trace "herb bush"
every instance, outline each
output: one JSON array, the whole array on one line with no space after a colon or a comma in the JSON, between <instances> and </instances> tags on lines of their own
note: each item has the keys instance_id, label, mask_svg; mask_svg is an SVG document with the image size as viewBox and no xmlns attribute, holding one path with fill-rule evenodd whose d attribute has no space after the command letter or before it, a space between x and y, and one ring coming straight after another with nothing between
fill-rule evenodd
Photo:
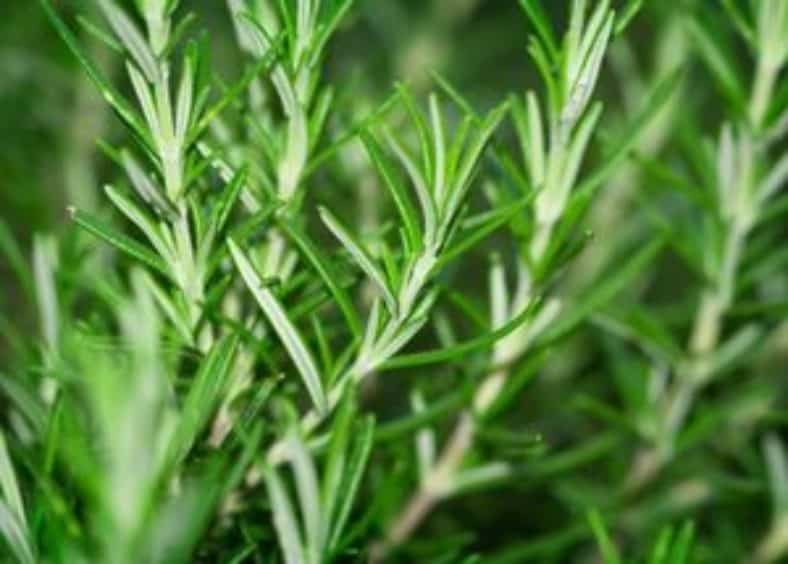
<instances>
[{"instance_id":1,"label":"herb bush","mask_svg":"<svg viewBox=\"0 0 788 564\"><path fill-rule=\"evenodd\" d=\"M0 479L0 531L6 560L24 562L282 562L289 564L336 562L650 562L777 562L788 557L788 462L782 437L785 416L787 254L785 250L788 108L788 4L782 0L519 0L299 0L12 2L0 27L2 135L2 301Z\"/></svg>"}]
</instances>

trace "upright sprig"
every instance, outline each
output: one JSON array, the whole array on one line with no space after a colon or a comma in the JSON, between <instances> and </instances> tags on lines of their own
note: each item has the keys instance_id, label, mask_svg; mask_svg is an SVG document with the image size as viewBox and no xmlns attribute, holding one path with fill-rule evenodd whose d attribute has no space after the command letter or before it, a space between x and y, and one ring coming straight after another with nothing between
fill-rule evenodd
<instances>
[{"instance_id":1,"label":"upright sprig","mask_svg":"<svg viewBox=\"0 0 788 564\"><path fill-rule=\"evenodd\" d=\"M320 208L321 219L357 266L377 288L378 294L372 305L360 345L329 391L324 392L319 379L311 376L316 392L312 394L316 409L303 418L304 431L312 431L337 405L348 386L353 387L389 362L424 326L437 293L430 285L447 260L457 256L465 250L460 243L454 248L450 242L489 226L474 226L463 230L459 222L485 148L506 112L506 103L492 110L478 123L469 115L451 143L444 138L442 119L436 96L431 101L431 117L441 130L431 134L424 125L424 115L415 107L407 90L402 90L402 95L414 123L426 142L421 147L421 163L417 164L390 132L385 133L395 153L410 177L419 200L421 220L417 220L412 198L391 156L384 151L372 133L364 132L362 138L372 162L393 200L403 222L399 252L394 252L385 244L379 246L382 254L379 258L327 208ZM263 294L261 275L238 246L231 241L234 256L247 284L281 336L284 320L273 318L265 303L275 298ZM281 459L284 450L276 444L269 459ZM312 357L302 340L296 355Z\"/></svg>"},{"instance_id":2,"label":"upright sprig","mask_svg":"<svg viewBox=\"0 0 788 564\"><path fill-rule=\"evenodd\" d=\"M267 101L265 80L254 81L250 96L251 111L248 116L248 124L254 143L255 156L254 179L261 192L260 196L274 195L292 215L303 194L303 181L312 152L320 138L334 97L333 88L324 88L320 82L322 60L325 54L327 43L351 6L352 0L329 2L322 0L301 0L292 3L263 1L250 4L244 0L228 0L240 47L247 53L257 59L266 57L275 46L273 40L281 33L283 37L282 55L271 71L270 81L279 103L278 111Z\"/></svg>"},{"instance_id":3,"label":"upright sprig","mask_svg":"<svg viewBox=\"0 0 788 564\"><path fill-rule=\"evenodd\" d=\"M146 278L160 306L186 343L209 347L212 337L210 327L204 324L202 309L216 265L217 239L221 235L243 182L245 173L242 169L229 178L226 187L217 193L205 181L202 161L195 146L210 122L229 102L236 91L250 80L248 76L215 103L209 105L209 88L205 81L204 46L193 40L186 44L180 65L180 76L177 84L172 77L173 53L181 31L173 19L178 3L174 1L137 2L137 13L129 13L112 0L100 0L98 4L125 55L128 77L137 100L137 107L105 78L84 52L74 35L47 0L42 0L42 5L58 31L137 142L137 150L106 147L108 153L126 173L132 192L110 185L104 189L110 201L147 239L147 245L125 235L87 212L72 208L73 219L84 228L145 265L151 275ZM172 286L172 292L158 282L162 275Z\"/></svg>"},{"instance_id":4,"label":"upright sprig","mask_svg":"<svg viewBox=\"0 0 788 564\"><path fill-rule=\"evenodd\" d=\"M747 257L751 233L769 218L768 205L779 193L788 178L788 156L773 157L778 141L784 138L787 109L775 92L776 76L787 66L788 8L783 3L767 1L753 4L752 24L728 7L728 15L736 16L732 22L750 48L756 64L750 93L741 86L737 73L727 62L715 36L697 19L692 21L689 28L697 43L700 54L729 100L729 120L722 125L711 169L710 204L703 209L705 227L689 237L694 243L693 257L701 266L706 283L701 292L685 353L673 362L673 380L654 401L661 420L654 437L655 447L650 451L641 453L629 482L633 488L649 481L673 458L677 444L700 392L714 382L717 375L760 338L762 329L755 324L744 325L731 335L725 335L725 321L741 290L742 268Z\"/></svg>"},{"instance_id":5,"label":"upright sprig","mask_svg":"<svg viewBox=\"0 0 788 564\"><path fill-rule=\"evenodd\" d=\"M527 93L524 102L517 99L514 105L517 128L529 181L537 193L534 211L536 226L530 249L533 261L539 262L547 250L555 226L565 211L589 142L601 115L602 107L598 102L589 106L594 88L598 80L604 55L614 27L615 17L608 0L598 3L588 19L585 0L573 0L569 25L560 49L536 2L524 2L528 14L535 20L537 32L531 36L528 49L546 87L546 96L542 104L532 90Z\"/></svg>"},{"instance_id":6,"label":"upright sprig","mask_svg":"<svg viewBox=\"0 0 788 564\"><path fill-rule=\"evenodd\" d=\"M510 98L531 192L536 194L533 209L535 224L531 241L526 242L526 258L518 263L518 281L516 290L510 293L506 283L504 267L500 260L493 260L490 272L490 296L492 329L499 329L516 320L520 320L515 329L493 345L489 373L476 388L471 408L461 414L440 455L424 457L418 489L391 522L384 538L373 549L373 559L380 562L391 549L404 542L439 501L460 491L470 484L505 478L512 470L506 462L496 461L470 468L464 468L465 457L473 447L479 421L497 401L507 381L510 368L560 312L560 302L552 299L543 305L533 284L536 272L547 251L555 225L565 212L571 191L575 185L585 151L601 113L599 103L586 112L613 28L614 16L607 2L599 3L586 24L586 6L584 1L574 1L569 29L560 48L539 4L535 2L524 2L525 13L536 23L529 50L546 86L547 119L545 123L537 96L533 91L526 93L525 104L517 97Z\"/></svg>"}]
</instances>

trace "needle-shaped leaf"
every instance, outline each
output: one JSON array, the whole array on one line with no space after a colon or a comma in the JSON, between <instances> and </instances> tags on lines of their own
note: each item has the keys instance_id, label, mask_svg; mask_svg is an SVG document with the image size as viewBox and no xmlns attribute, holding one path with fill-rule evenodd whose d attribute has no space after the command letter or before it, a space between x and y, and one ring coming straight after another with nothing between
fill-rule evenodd
<instances>
[{"instance_id":1,"label":"needle-shaped leaf","mask_svg":"<svg viewBox=\"0 0 788 564\"><path fill-rule=\"evenodd\" d=\"M117 209L142 231L162 258L170 258L173 256L172 247L166 238L166 229L160 229L151 217L133 202L114 187L108 184L105 188L106 194Z\"/></svg>"},{"instance_id":2,"label":"needle-shaped leaf","mask_svg":"<svg viewBox=\"0 0 788 564\"><path fill-rule=\"evenodd\" d=\"M191 130L187 141L187 145L194 143L205 131L214 119L240 96L244 93L253 80L270 69L279 59L285 36L281 34L273 40L270 48L265 56L259 58L254 64L249 67L240 79L233 84L225 91L223 96L204 112L200 119Z\"/></svg>"},{"instance_id":3,"label":"needle-shaped leaf","mask_svg":"<svg viewBox=\"0 0 788 564\"><path fill-rule=\"evenodd\" d=\"M490 348L494 344L514 331L529 320L535 314L535 308L529 307L500 328L465 342L435 350L403 355L392 358L381 365L378 370L390 370L416 366L421 366L443 362L453 359L461 358L470 353Z\"/></svg>"},{"instance_id":4,"label":"needle-shaped leaf","mask_svg":"<svg viewBox=\"0 0 788 564\"><path fill-rule=\"evenodd\" d=\"M332 264L323 258L321 252L313 243L306 234L296 226L287 221L283 221L278 224L297 246L318 274L336 301L355 337L360 338L362 333L360 321L356 312L351 298L340 284L338 276Z\"/></svg>"},{"instance_id":5,"label":"needle-shaped leaf","mask_svg":"<svg viewBox=\"0 0 788 564\"><path fill-rule=\"evenodd\" d=\"M369 416L359 423L346 467L347 469L337 497L340 500L328 546L332 550L337 548L349 516L364 472L369 458L374 437L375 422L373 416Z\"/></svg>"},{"instance_id":6,"label":"needle-shaped leaf","mask_svg":"<svg viewBox=\"0 0 788 564\"><path fill-rule=\"evenodd\" d=\"M320 564L322 557L328 523L324 516L321 506L318 481L314 462L303 441L293 428L287 441L290 453L290 458L295 480L296 490L305 531L305 550L308 563Z\"/></svg>"},{"instance_id":7,"label":"needle-shaped leaf","mask_svg":"<svg viewBox=\"0 0 788 564\"><path fill-rule=\"evenodd\" d=\"M109 105L115 110L125 124L150 148L153 144L149 132L134 108L106 78L96 65L92 62L74 34L59 15L50 0L39 0L46 15L57 32L93 82Z\"/></svg>"},{"instance_id":8,"label":"needle-shaped leaf","mask_svg":"<svg viewBox=\"0 0 788 564\"><path fill-rule=\"evenodd\" d=\"M117 249L164 274L169 275L169 269L163 260L158 256L136 241L104 223L87 212L71 209L71 218L82 228L107 242Z\"/></svg>"},{"instance_id":9,"label":"needle-shaped leaf","mask_svg":"<svg viewBox=\"0 0 788 564\"><path fill-rule=\"evenodd\" d=\"M525 13L533 25L537 35L541 39L548 51L552 60L558 60L558 45L550 22L542 7L541 0L520 0L520 3Z\"/></svg>"},{"instance_id":10,"label":"needle-shaped leaf","mask_svg":"<svg viewBox=\"0 0 788 564\"><path fill-rule=\"evenodd\" d=\"M0 531L12 553L21 564L34 564L38 561L35 555L29 540L26 528L21 524L5 502L0 500Z\"/></svg>"},{"instance_id":11,"label":"needle-shaped leaf","mask_svg":"<svg viewBox=\"0 0 788 564\"><path fill-rule=\"evenodd\" d=\"M315 407L319 413L326 413L328 405L325 393L318 369L312 355L295 327L288 317L284 309L270 289L266 287L251 262L233 239L228 239L228 244L233 258L247 286L252 293L288 352L300 374Z\"/></svg>"},{"instance_id":12,"label":"needle-shaped leaf","mask_svg":"<svg viewBox=\"0 0 788 564\"><path fill-rule=\"evenodd\" d=\"M683 75L681 69L677 69L665 76L654 88L648 96L642 107L622 133L615 139L610 148L604 155L602 164L590 172L586 178L577 189L576 194L581 198L587 198L613 174L617 171L621 161L627 157L641 137L659 113L676 93L681 84Z\"/></svg>"},{"instance_id":13,"label":"needle-shaped leaf","mask_svg":"<svg viewBox=\"0 0 788 564\"><path fill-rule=\"evenodd\" d=\"M618 293L629 285L657 255L666 242L660 238L649 243L622 265L611 273L607 274L595 284L591 285L586 293L579 298L567 312L565 316L558 319L545 334L539 337L546 342L551 342L571 331L597 309L615 297Z\"/></svg>"},{"instance_id":14,"label":"needle-shaped leaf","mask_svg":"<svg viewBox=\"0 0 788 564\"><path fill-rule=\"evenodd\" d=\"M385 153L373 136L367 132L362 132L360 136L374 166L392 197L402 220L411 248L418 251L422 245L422 236L415 211L402 178L389 157Z\"/></svg>"},{"instance_id":15,"label":"needle-shaped leaf","mask_svg":"<svg viewBox=\"0 0 788 564\"><path fill-rule=\"evenodd\" d=\"M435 265L436 270L447 264L472 248L500 228L515 218L531 201L535 192L512 203L482 214L477 218L470 218L463 222L465 228L460 230L456 238L459 241L442 252Z\"/></svg>"},{"instance_id":16,"label":"needle-shaped leaf","mask_svg":"<svg viewBox=\"0 0 788 564\"><path fill-rule=\"evenodd\" d=\"M326 226L350 254L353 259L379 289L390 313L395 316L397 310L397 302L393 292L383 271L362 245L356 241L349 231L327 208L321 207L319 211L321 218Z\"/></svg>"},{"instance_id":17,"label":"needle-shaped leaf","mask_svg":"<svg viewBox=\"0 0 788 564\"><path fill-rule=\"evenodd\" d=\"M734 57L727 56L721 49L720 43L713 38L710 32L704 24L691 17L686 24L696 47L707 66L717 82L723 94L729 98L736 108L741 109L746 106L746 96L737 71L733 66Z\"/></svg>"},{"instance_id":18,"label":"needle-shaped leaf","mask_svg":"<svg viewBox=\"0 0 788 564\"><path fill-rule=\"evenodd\" d=\"M186 396L170 446L170 463L175 464L182 460L188 453L203 430L218 406L230 374L240 339L237 334L231 334L224 337L214 344L210 352L202 362Z\"/></svg>"},{"instance_id":19,"label":"needle-shaped leaf","mask_svg":"<svg viewBox=\"0 0 788 564\"><path fill-rule=\"evenodd\" d=\"M339 489L343 480L348 455L347 448L350 441L350 430L356 413L353 389L351 388L342 400L332 427L331 435L324 470L324 477L321 494L321 501L326 521L332 524L334 511L339 500Z\"/></svg>"},{"instance_id":20,"label":"needle-shaped leaf","mask_svg":"<svg viewBox=\"0 0 788 564\"><path fill-rule=\"evenodd\" d=\"M235 172L230 181L226 185L214 207L212 225L216 233L221 233L229 218L235 204L243 188L245 187L248 174L248 167L241 167Z\"/></svg>"},{"instance_id":21,"label":"needle-shaped leaf","mask_svg":"<svg viewBox=\"0 0 788 564\"><path fill-rule=\"evenodd\" d=\"M606 564L619 564L621 560L619 552L613 543L611 539L601 515L598 510L590 510L586 516L590 527L595 537L601 553Z\"/></svg>"},{"instance_id":22,"label":"needle-shaped leaf","mask_svg":"<svg viewBox=\"0 0 788 564\"><path fill-rule=\"evenodd\" d=\"M0 431L0 489L2 489L3 496L9 509L14 515L21 526L26 529L27 527L27 521L24 506L20 489L8 450L4 434Z\"/></svg>"},{"instance_id":23,"label":"needle-shaped leaf","mask_svg":"<svg viewBox=\"0 0 788 564\"><path fill-rule=\"evenodd\" d=\"M271 503L274 524L284 559L286 564L307 564L305 556L297 519L284 484L275 469L267 466L263 472Z\"/></svg>"},{"instance_id":24,"label":"needle-shaped leaf","mask_svg":"<svg viewBox=\"0 0 788 564\"><path fill-rule=\"evenodd\" d=\"M131 56L144 72L148 81L156 84L160 79L160 70L156 58L144 37L132 19L112 0L98 0L99 5L111 27Z\"/></svg>"}]
</instances>

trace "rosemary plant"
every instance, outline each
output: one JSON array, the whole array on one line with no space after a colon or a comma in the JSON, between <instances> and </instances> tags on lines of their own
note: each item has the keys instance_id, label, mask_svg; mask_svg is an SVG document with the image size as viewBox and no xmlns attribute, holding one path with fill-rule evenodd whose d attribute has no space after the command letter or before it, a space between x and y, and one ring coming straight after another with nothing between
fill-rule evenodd
<instances>
[{"instance_id":1,"label":"rosemary plant","mask_svg":"<svg viewBox=\"0 0 788 564\"><path fill-rule=\"evenodd\" d=\"M565 0L391 2L383 0L97 0L82 3L39 0L34 39L48 55L52 89L63 88L75 112L34 106L24 95L22 54L0 49L9 79L0 78L0 102L7 96L54 142L47 148L18 127L23 162L0 132L0 161L17 187L22 169L42 208L68 200L66 221L26 222L23 190L11 190L0 227L1 312L0 317L0 548L5 562L281 562L292 564L343 562L652 562L778 562L788 557L788 498L783 375L786 357L784 229L788 118L788 4L780 0ZM94 110L86 76L104 107ZM3 36L18 36L2 21Z\"/></svg>"}]
</instances>

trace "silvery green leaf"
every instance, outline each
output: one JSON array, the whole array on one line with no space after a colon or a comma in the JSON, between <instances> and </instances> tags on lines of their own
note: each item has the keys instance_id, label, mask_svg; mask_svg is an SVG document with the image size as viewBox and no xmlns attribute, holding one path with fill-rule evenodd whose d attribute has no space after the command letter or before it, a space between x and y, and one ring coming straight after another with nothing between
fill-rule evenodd
<instances>
[{"instance_id":1,"label":"silvery green leaf","mask_svg":"<svg viewBox=\"0 0 788 564\"><path fill-rule=\"evenodd\" d=\"M381 302L379 298L374 299L366 325L364 336L359 350L358 359L359 364L365 362L372 353L378 337L378 332L380 324L381 314ZM362 367L361 370L365 371L367 367Z\"/></svg>"},{"instance_id":2,"label":"silvery green leaf","mask_svg":"<svg viewBox=\"0 0 788 564\"><path fill-rule=\"evenodd\" d=\"M367 464L373 443L375 424L373 416L368 416L356 427L360 427L354 435L353 444L348 457L347 468L340 490L339 503L336 516L332 523L332 532L328 548L334 549L337 547L352 507Z\"/></svg>"},{"instance_id":3,"label":"silvery green leaf","mask_svg":"<svg viewBox=\"0 0 788 564\"><path fill-rule=\"evenodd\" d=\"M45 343L52 351L57 349L59 338L59 317L57 293L55 285L55 272L57 265L57 255L56 240L50 236L37 235L34 239L33 250L33 270L35 285L35 290L42 335Z\"/></svg>"},{"instance_id":4,"label":"silvery green leaf","mask_svg":"<svg viewBox=\"0 0 788 564\"><path fill-rule=\"evenodd\" d=\"M537 97L533 91L529 91L526 96L527 100L528 126L528 150L527 154L531 175L531 180L535 187L540 187L544 181L545 171L545 165L544 136L542 118Z\"/></svg>"},{"instance_id":5,"label":"silvery green leaf","mask_svg":"<svg viewBox=\"0 0 788 564\"><path fill-rule=\"evenodd\" d=\"M124 168L135 190L144 201L153 206L161 213L166 213L175 216L177 211L174 208L161 192L154 184L150 177L145 173L140 165L129 151L124 150L121 154Z\"/></svg>"},{"instance_id":6,"label":"silvery green leaf","mask_svg":"<svg viewBox=\"0 0 788 564\"><path fill-rule=\"evenodd\" d=\"M492 265L490 271L490 286L491 328L498 329L504 325L508 321L509 305L509 298L504 269L502 262L498 256L493 256Z\"/></svg>"},{"instance_id":7,"label":"silvery green leaf","mask_svg":"<svg viewBox=\"0 0 788 564\"><path fill-rule=\"evenodd\" d=\"M112 28L126 49L141 69L150 83L158 83L161 79L158 63L146 40L130 17L118 6L114 0L98 0L99 5Z\"/></svg>"},{"instance_id":8,"label":"silvery green leaf","mask_svg":"<svg viewBox=\"0 0 788 564\"><path fill-rule=\"evenodd\" d=\"M142 276L142 280L146 284L154 299L178 332L184 342L190 345L194 344L192 330L187 321L173 302L172 300L154 279L145 271Z\"/></svg>"},{"instance_id":9,"label":"silvery green leaf","mask_svg":"<svg viewBox=\"0 0 788 564\"><path fill-rule=\"evenodd\" d=\"M435 171L434 186L431 188L435 196L435 200L440 203L444 201L446 190L446 161L443 119L436 94L431 94L429 98L429 103L430 117L434 141L433 147L435 162Z\"/></svg>"},{"instance_id":10,"label":"silvery green leaf","mask_svg":"<svg viewBox=\"0 0 788 564\"><path fill-rule=\"evenodd\" d=\"M384 130L386 141L405 169L414 187L424 219L425 241L429 244L433 242L436 235L437 223L437 213L434 200L428 188L424 177L413 159L401 145L390 131Z\"/></svg>"},{"instance_id":11,"label":"silvery green leaf","mask_svg":"<svg viewBox=\"0 0 788 564\"><path fill-rule=\"evenodd\" d=\"M374 360L374 367L380 366L391 358L411 341L416 334L422 329L428 320L427 316L423 316L411 320L376 351L376 356Z\"/></svg>"},{"instance_id":12,"label":"silvery green leaf","mask_svg":"<svg viewBox=\"0 0 788 564\"><path fill-rule=\"evenodd\" d=\"M274 295L264 284L251 262L232 239L228 239L228 244L233 258L245 282L268 319L271 325L283 343L300 374L315 407L318 412L325 413L328 409L328 404L319 373L314 360L306 345L279 302Z\"/></svg>"},{"instance_id":13,"label":"silvery green leaf","mask_svg":"<svg viewBox=\"0 0 788 564\"><path fill-rule=\"evenodd\" d=\"M289 201L295 196L306 164L309 146L308 131L308 125L305 113L299 104L294 102L289 121L286 148L278 169L279 189L280 197L285 201Z\"/></svg>"},{"instance_id":14,"label":"silvery green leaf","mask_svg":"<svg viewBox=\"0 0 788 564\"><path fill-rule=\"evenodd\" d=\"M158 114L149 85L135 64L128 60L126 66L136 96L141 107L143 115L154 138L157 137L160 129Z\"/></svg>"},{"instance_id":15,"label":"silvery green leaf","mask_svg":"<svg viewBox=\"0 0 788 564\"><path fill-rule=\"evenodd\" d=\"M489 484L494 483L507 478L513 474L513 469L511 465L505 462L492 462L476 467L461 471L454 475L449 483L446 495L454 495L471 490L478 490L483 488Z\"/></svg>"},{"instance_id":16,"label":"silvery green leaf","mask_svg":"<svg viewBox=\"0 0 788 564\"><path fill-rule=\"evenodd\" d=\"M595 39L590 51L580 70L576 79L572 82L561 117L561 126L562 130L559 134L563 137L568 136L577 120L583 113L596 84L601 66L611 33L614 19L613 14L608 14L605 24L599 34Z\"/></svg>"},{"instance_id":17,"label":"silvery green leaf","mask_svg":"<svg viewBox=\"0 0 788 564\"><path fill-rule=\"evenodd\" d=\"M586 9L586 0L572 0L572 4L570 10L570 19L568 28L564 39L566 63L566 73L570 83L574 81L578 68L581 63L579 59L579 45L581 41Z\"/></svg>"},{"instance_id":18,"label":"silvery green leaf","mask_svg":"<svg viewBox=\"0 0 788 564\"><path fill-rule=\"evenodd\" d=\"M756 325L750 324L742 327L726 340L719 345L709 357L709 362L711 366L709 374L719 374L728 369L733 365L741 360L742 357L750 352L762 338L762 330Z\"/></svg>"},{"instance_id":19,"label":"silvery green leaf","mask_svg":"<svg viewBox=\"0 0 788 564\"><path fill-rule=\"evenodd\" d=\"M774 433L770 433L763 439L763 447L769 479L769 484L773 500L773 510L775 515L784 515L788 510L788 460L783 443L779 437Z\"/></svg>"},{"instance_id":20,"label":"silvery green leaf","mask_svg":"<svg viewBox=\"0 0 788 564\"><path fill-rule=\"evenodd\" d=\"M305 550L308 563L321 564L323 548L327 531L321 506L318 481L314 462L305 445L295 430L291 430L288 440L288 444L302 518L304 523L305 535Z\"/></svg>"},{"instance_id":21,"label":"silvery green leaf","mask_svg":"<svg viewBox=\"0 0 788 564\"><path fill-rule=\"evenodd\" d=\"M583 119L573 137L570 148L563 165L562 178L558 197L561 201L561 208L563 208L567 197L572 188L575 184L588 144L594 132L602 112L602 108L601 103L596 103Z\"/></svg>"},{"instance_id":22,"label":"silvery green leaf","mask_svg":"<svg viewBox=\"0 0 788 564\"><path fill-rule=\"evenodd\" d=\"M193 107L194 85L195 63L193 54L187 53L184 61L176 106L176 117L175 121L176 135L182 145L185 141L191 121Z\"/></svg>"},{"instance_id":23,"label":"silvery green leaf","mask_svg":"<svg viewBox=\"0 0 788 564\"><path fill-rule=\"evenodd\" d=\"M156 250L166 261L173 262L176 255L173 244L166 239L162 231L152 218L151 218L130 200L124 196L116 189L111 185L105 185L105 192L114 205L133 223L142 231Z\"/></svg>"},{"instance_id":24,"label":"silvery green leaf","mask_svg":"<svg viewBox=\"0 0 788 564\"><path fill-rule=\"evenodd\" d=\"M0 501L0 531L10 549L19 562L23 564L36 564L37 560L29 539L27 531L9 508L5 502Z\"/></svg>"},{"instance_id":25,"label":"silvery green leaf","mask_svg":"<svg viewBox=\"0 0 788 564\"><path fill-rule=\"evenodd\" d=\"M772 168L767 176L761 183L759 187L757 196L760 203L764 203L784 187L788 178L788 154L784 154Z\"/></svg>"},{"instance_id":26,"label":"silvery green leaf","mask_svg":"<svg viewBox=\"0 0 788 564\"><path fill-rule=\"evenodd\" d=\"M481 159L482 153L508 110L508 103L505 102L489 112L478 128L471 140L463 156L462 163L447 195L447 201L442 211L442 235L445 236L454 218L466 196L473 173Z\"/></svg>"},{"instance_id":27,"label":"silvery green leaf","mask_svg":"<svg viewBox=\"0 0 788 564\"><path fill-rule=\"evenodd\" d=\"M436 443L434 430L429 426L425 426L423 429L419 430L415 437L419 474L422 485L426 484L426 479L432 470L435 463L436 455ZM414 415L424 414L426 407L423 395L419 390L415 390L411 395L411 403Z\"/></svg>"},{"instance_id":28,"label":"silvery green leaf","mask_svg":"<svg viewBox=\"0 0 788 564\"><path fill-rule=\"evenodd\" d=\"M609 5L609 0L603 0L597 4L584 31L582 40L578 50L578 62L586 62L590 57L590 53L595 42L598 38L603 23L608 15Z\"/></svg>"},{"instance_id":29,"label":"silvery green leaf","mask_svg":"<svg viewBox=\"0 0 788 564\"><path fill-rule=\"evenodd\" d=\"M380 267L362 246L327 208L320 207L319 211L321 218L326 226L350 254L355 261L378 288L391 314L395 315L397 311L397 301L385 275Z\"/></svg>"},{"instance_id":30,"label":"silvery green leaf","mask_svg":"<svg viewBox=\"0 0 788 564\"><path fill-rule=\"evenodd\" d=\"M286 489L275 469L266 466L263 471L266 484L270 499L273 516L274 525L276 529L279 542L286 564L307 564L297 521Z\"/></svg>"},{"instance_id":31,"label":"silvery green leaf","mask_svg":"<svg viewBox=\"0 0 788 564\"><path fill-rule=\"evenodd\" d=\"M0 431L0 487L9 510L13 513L22 528L27 530L27 523L24 505L18 482L8 450L4 434Z\"/></svg>"}]
</instances>

